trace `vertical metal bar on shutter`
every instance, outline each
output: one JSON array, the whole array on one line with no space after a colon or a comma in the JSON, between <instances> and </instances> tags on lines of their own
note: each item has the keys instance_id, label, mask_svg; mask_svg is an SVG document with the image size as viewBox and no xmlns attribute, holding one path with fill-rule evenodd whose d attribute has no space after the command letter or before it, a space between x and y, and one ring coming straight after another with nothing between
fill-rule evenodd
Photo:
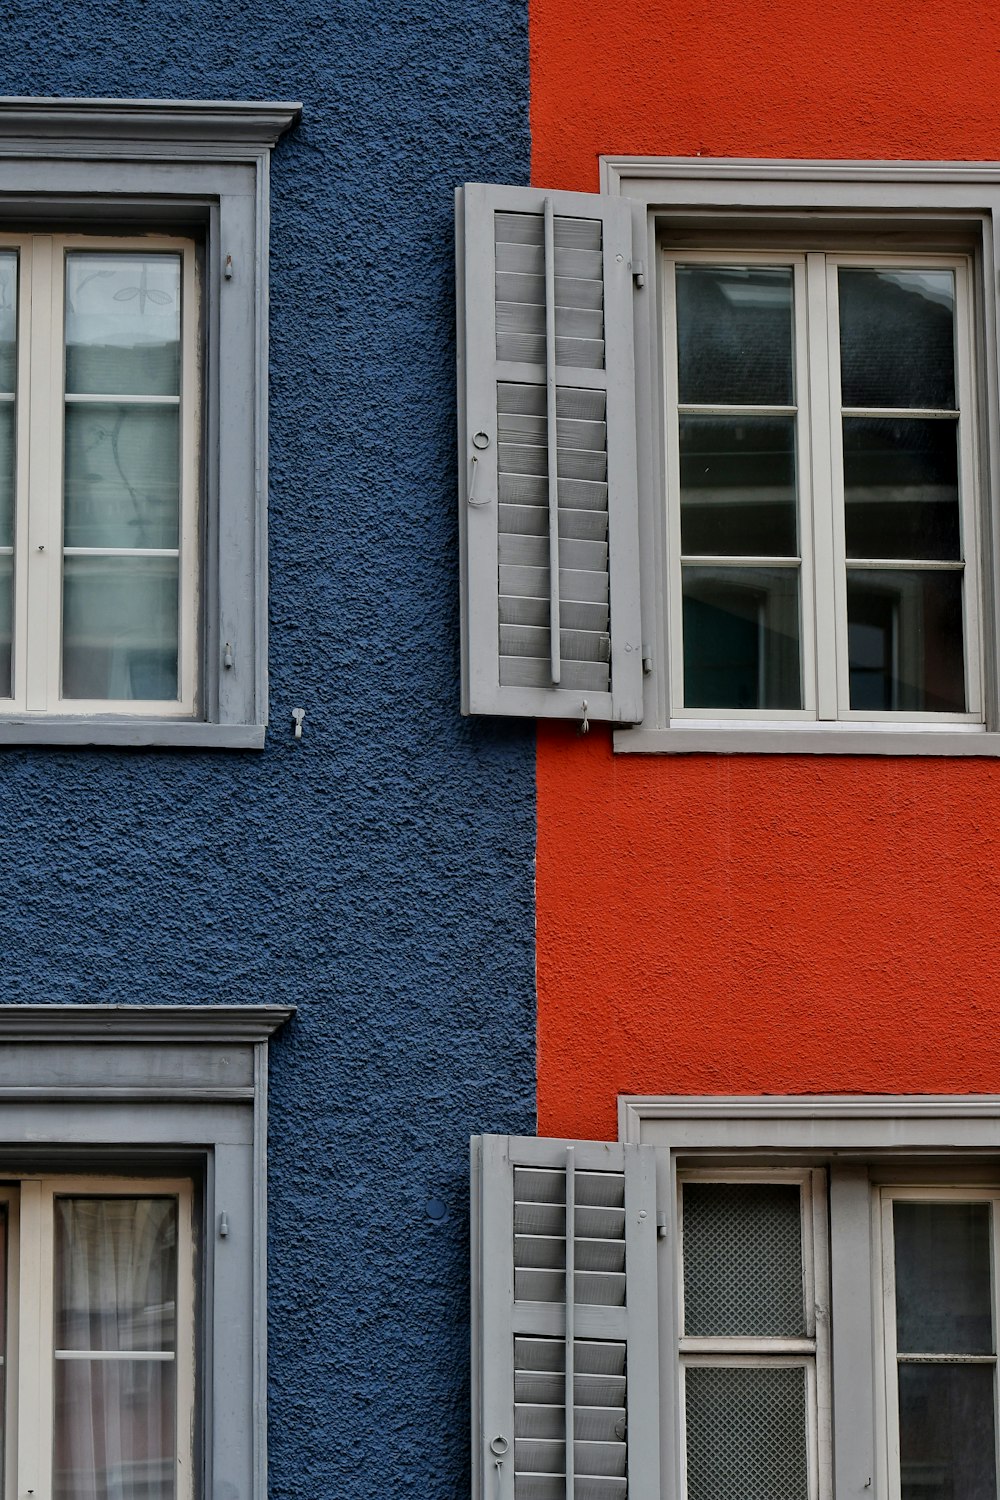
<instances>
[{"instance_id":1,"label":"vertical metal bar on shutter","mask_svg":"<svg viewBox=\"0 0 1000 1500\"><path fill-rule=\"evenodd\" d=\"M556 356L556 302L555 279L554 212L551 198L544 200L544 254L545 276L548 494L550 592L550 662L551 678L554 686L560 683L561 665L559 572L558 463Z\"/></svg>"},{"instance_id":2,"label":"vertical metal bar on shutter","mask_svg":"<svg viewBox=\"0 0 1000 1500\"><path fill-rule=\"evenodd\" d=\"M566 1205L565 1244L565 1292L566 1304L565 1327L565 1449L566 1500L574 1500L575 1493L574 1412L575 1400L574 1343L575 1327L575 1148L569 1145L566 1149L565 1192Z\"/></svg>"}]
</instances>

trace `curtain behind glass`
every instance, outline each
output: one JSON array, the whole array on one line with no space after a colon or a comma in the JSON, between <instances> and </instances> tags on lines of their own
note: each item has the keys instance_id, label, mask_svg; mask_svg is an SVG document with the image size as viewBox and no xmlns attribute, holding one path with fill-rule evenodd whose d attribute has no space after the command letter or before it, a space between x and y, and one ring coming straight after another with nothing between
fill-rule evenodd
<instances>
[{"instance_id":1,"label":"curtain behind glass","mask_svg":"<svg viewBox=\"0 0 1000 1500\"><path fill-rule=\"evenodd\" d=\"M173 1198L58 1198L55 1204L55 1397L54 1500L173 1500L175 1475L177 1204Z\"/></svg>"}]
</instances>

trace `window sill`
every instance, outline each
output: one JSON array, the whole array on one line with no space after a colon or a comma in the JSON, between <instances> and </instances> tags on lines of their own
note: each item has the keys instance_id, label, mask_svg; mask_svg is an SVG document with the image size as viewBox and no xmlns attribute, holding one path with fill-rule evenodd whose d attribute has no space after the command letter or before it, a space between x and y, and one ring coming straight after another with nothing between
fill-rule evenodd
<instances>
[{"instance_id":1,"label":"window sill","mask_svg":"<svg viewBox=\"0 0 1000 1500\"><path fill-rule=\"evenodd\" d=\"M938 727L928 724L895 726L890 724L867 725L764 722L722 725L718 722L693 721L663 729L630 728L614 732L614 751L621 753L658 754L784 754L875 756L1000 757L1000 732L989 732L977 726L961 727L955 724Z\"/></svg>"},{"instance_id":2,"label":"window sill","mask_svg":"<svg viewBox=\"0 0 1000 1500\"><path fill-rule=\"evenodd\" d=\"M265 726L261 724L221 724L187 720L114 717L89 718L32 716L0 718L0 745L38 745L144 747L260 750L265 746Z\"/></svg>"}]
</instances>

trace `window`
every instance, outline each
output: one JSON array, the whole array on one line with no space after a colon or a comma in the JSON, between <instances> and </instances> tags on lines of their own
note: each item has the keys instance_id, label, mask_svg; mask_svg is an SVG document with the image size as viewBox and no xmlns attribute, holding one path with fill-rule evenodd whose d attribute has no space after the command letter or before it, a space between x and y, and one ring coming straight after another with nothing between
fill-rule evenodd
<instances>
[{"instance_id":1,"label":"window","mask_svg":"<svg viewBox=\"0 0 1000 1500\"><path fill-rule=\"evenodd\" d=\"M39 1176L9 1182L0 1189L0 1240L6 1272L6 1315L2 1330L5 1420L2 1446L5 1480L13 1493L44 1493L73 1500L115 1495L124 1500L189 1500L193 1494L195 1374L195 1263L190 1180Z\"/></svg>"},{"instance_id":2,"label":"window","mask_svg":"<svg viewBox=\"0 0 1000 1500\"><path fill-rule=\"evenodd\" d=\"M811 1500L867 1493L890 1500L995 1500L998 1494L997 1271L1000 1188L1000 1099L768 1099L624 1100L622 1145L483 1137L473 1144L473 1444L476 1500L556 1500L573 1493L601 1500L736 1500L756 1495Z\"/></svg>"},{"instance_id":3,"label":"window","mask_svg":"<svg viewBox=\"0 0 1000 1500\"><path fill-rule=\"evenodd\" d=\"M785 258L762 252L723 258L711 253L664 256L670 631L674 715L732 717L763 713L784 719L977 722L981 717L975 419L968 261L954 258L809 253Z\"/></svg>"},{"instance_id":4,"label":"window","mask_svg":"<svg viewBox=\"0 0 1000 1500\"><path fill-rule=\"evenodd\" d=\"M1000 754L1000 551L992 496L1000 448L1000 416L992 373L997 347L996 285L1000 171L993 166L606 159L601 195L469 185L459 193L460 520L463 574L463 711L611 721L617 751Z\"/></svg>"},{"instance_id":5,"label":"window","mask_svg":"<svg viewBox=\"0 0 1000 1500\"><path fill-rule=\"evenodd\" d=\"M194 243L185 240L35 236L0 238L0 420L3 425L0 530L0 711L194 715L197 699L198 549L198 305Z\"/></svg>"},{"instance_id":6,"label":"window","mask_svg":"<svg viewBox=\"0 0 1000 1500\"><path fill-rule=\"evenodd\" d=\"M266 1133L268 1040L291 1013L280 1007L42 1006L8 1006L0 1009L0 1440L5 1494L71 1500L205 1500L233 1494L266 1500Z\"/></svg>"},{"instance_id":7,"label":"window","mask_svg":"<svg viewBox=\"0 0 1000 1500\"><path fill-rule=\"evenodd\" d=\"M266 722L266 470L268 153L297 116L299 106L38 100L9 102L0 116L0 741L260 747Z\"/></svg>"}]
</instances>

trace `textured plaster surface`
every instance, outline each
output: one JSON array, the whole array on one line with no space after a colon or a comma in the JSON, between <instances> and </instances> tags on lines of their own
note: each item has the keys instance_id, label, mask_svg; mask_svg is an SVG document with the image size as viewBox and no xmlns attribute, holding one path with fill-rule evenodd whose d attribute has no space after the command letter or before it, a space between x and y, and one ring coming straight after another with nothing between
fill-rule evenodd
<instances>
[{"instance_id":1,"label":"textured plaster surface","mask_svg":"<svg viewBox=\"0 0 1000 1500\"><path fill-rule=\"evenodd\" d=\"M299 1015L272 1047L270 1158L270 1477L274 1497L453 1499L467 1490L467 1139L472 1130L533 1128L533 736L531 727L467 726L458 717L451 188L464 179L527 180L527 21L520 0L318 4L35 1L8 9L0 94L301 98L304 123L278 146L272 167L271 732L264 753L0 751L2 990L5 1001L295 1003ZM292 705L307 709L302 743L289 737Z\"/></svg>"},{"instance_id":2,"label":"textured plaster surface","mask_svg":"<svg viewBox=\"0 0 1000 1500\"><path fill-rule=\"evenodd\" d=\"M770 757L612 757L607 735L544 727L538 749L538 1127L543 1134L615 1136L618 1092L1000 1091L999 907L1000 767L997 763ZM993 4L889 0L780 0L763 8L735 0L648 0L625 8L608 0L530 0L533 181L551 186L595 191L600 153L845 158L997 159L1000 129L995 103L1000 18Z\"/></svg>"},{"instance_id":3,"label":"textured plaster surface","mask_svg":"<svg viewBox=\"0 0 1000 1500\"><path fill-rule=\"evenodd\" d=\"M1000 772L992 762L773 757L614 758L604 734L574 741L563 727L547 727L540 737L538 885L539 1133L615 1138L617 1093L997 1092L1000 1088L1000 1001L998 997L1000 870Z\"/></svg>"},{"instance_id":4,"label":"textured plaster surface","mask_svg":"<svg viewBox=\"0 0 1000 1500\"><path fill-rule=\"evenodd\" d=\"M999 154L995 105L1000 24L992 0L918 0L776 0L765 6L748 6L745 0L643 0L625 7L608 0L530 0L533 180L540 185L595 191L600 153L835 158L993 159Z\"/></svg>"}]
</instances>

